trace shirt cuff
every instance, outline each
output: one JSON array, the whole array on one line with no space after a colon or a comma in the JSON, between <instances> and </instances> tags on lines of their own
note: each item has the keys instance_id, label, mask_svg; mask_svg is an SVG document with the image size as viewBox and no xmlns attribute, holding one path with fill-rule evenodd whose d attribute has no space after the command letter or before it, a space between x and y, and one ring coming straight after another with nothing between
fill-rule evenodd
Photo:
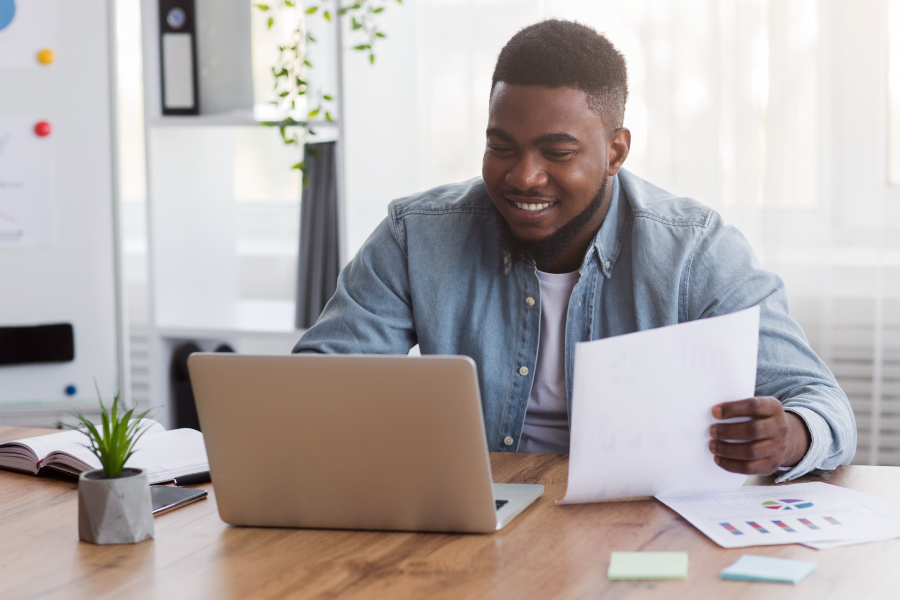
<instances>
[{"instance_id":1,"label":"shirt cuff","mask_svg":"<svg viewBox=\"0 0 900 600\"><path fill-rule=\"evenodd\" d=\"M792 412L802 419L809 431L811 439L810 446L806 454L795 467L779 467L778 471L779 475L774 482L778 483L793 480L817 468L825 457L832 442L832 436L830 427L823 417L811 409L801 406L796 407L784 407L785 412Z\"/></svg>"}]
</instances>

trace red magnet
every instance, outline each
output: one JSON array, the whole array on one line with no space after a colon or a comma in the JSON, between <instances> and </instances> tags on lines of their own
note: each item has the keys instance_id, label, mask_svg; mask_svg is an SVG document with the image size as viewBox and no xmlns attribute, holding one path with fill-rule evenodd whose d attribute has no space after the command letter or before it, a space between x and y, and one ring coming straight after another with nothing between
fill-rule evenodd
<instances>
[{"instance_id":1,"label":"red magnet","mask_svg":"<svg viewBox=\"0 0 900 600\"><path fill-rule=\"evenodd\" d=\"M45 137L51 134L51 127L49 123L45 121L39 121L34 127L34 131L37 136L41 137Z\"/></svg>"}]
</instances>

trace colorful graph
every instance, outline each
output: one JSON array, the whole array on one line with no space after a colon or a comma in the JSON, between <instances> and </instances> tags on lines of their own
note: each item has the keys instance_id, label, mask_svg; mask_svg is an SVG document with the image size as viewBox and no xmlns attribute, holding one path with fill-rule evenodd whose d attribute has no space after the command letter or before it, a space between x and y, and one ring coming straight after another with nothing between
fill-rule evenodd
<instances>
[{"instance_id":1,"label":"colorful graph","mask_svg":"<svg viewBox=\"0 0 900 600\"><path fill-rule=\"evenodd\" d=\"M735 535L743 535L743 532L739 531L739 530L729 523L725 522L719 524L728 531Z\"/></svg>"},{"instance_id":2,"label":"colorful graph","mask_svg":"<svg viewBox=\"0 0 900 600\"><path fill-rule=\"evenodd\" d=\"M826 521L833 525L841 525L841 522L834 518L829 516L824 516L826 517L823 517Z\"/></svg>"},{"instance_id":3,"label":"colorful graph","mask_svg":"<svg viewBox=\"0 0 900 600\"><path fill-rule=\"evenodd\" d=\"M814 503L800 499L782 499L780 500L769 500L762 503L765 508L776 510L788 510L803 509L812 507Z\"/></svg>"},{"instance_id":4,"label":"colorful graph","mask_svg":"<svg viewBox=\"0 0 900 600\"><path fill-rule=\"evenodd\" d=\"M764 528L756 522L748 521L747 524L754 528L758 532L767 534L770 532Z\"/></svg>"},{"instance_id":5,"label":"colorful graph","mask_svg":"<svg viewBox=\"0 0 900 600\"><path fill-rule=\"evenodd\" d=\"M795 530L783 522L777 520L773 520L772 522L786 532L790 533L794 533L796 531Z\"/></svg>"},{"instance_id":6,"label":"colorful graph","mask_svg":"<svg viewBox=\"0 0 900 600\"><path fill-rule=\"evenodd\" d=\"M820 528L809 520L804 518L799 518L798 521L802 524L813 530L819 530Z\"/></svg>"}]
</instances>

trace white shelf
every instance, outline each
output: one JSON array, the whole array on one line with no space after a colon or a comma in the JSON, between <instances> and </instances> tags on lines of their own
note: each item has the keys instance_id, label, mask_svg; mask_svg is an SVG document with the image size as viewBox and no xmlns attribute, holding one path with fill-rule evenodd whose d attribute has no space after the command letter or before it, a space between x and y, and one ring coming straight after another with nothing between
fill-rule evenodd
<instances>
[{"instance_id":1,"label":"white shelf","mask_svg":"<svg viewBox=\"0 0 900 600\"><path fill-rule=\"evenodd\" d=\"M148 120L148 125L156 127L192 127L215 126L258 126L265 122L280 121L285 115L270 114L259 109L246 109L226 113L191 115L179 115L157 116ZM338 128L338 120L329 121L325 120L303 121L295 117L298 125L309 125L315 128Z\"/></svg>"},{"instance_id":2,"label":"white shelf","mask_svg":"<svg viewBox=\"0 0 900 600\"><path fill-rule=\"evenodd\" d=\"M180 338L226 338L248 334L257 335L286 334L295 335L298 340L305 330L294 328L295 314L295 302L288 300L240 300L229 310L225 311L186 315L176 321L158 324L156 330L161 337Z\"/></svg>"}]
</instances>

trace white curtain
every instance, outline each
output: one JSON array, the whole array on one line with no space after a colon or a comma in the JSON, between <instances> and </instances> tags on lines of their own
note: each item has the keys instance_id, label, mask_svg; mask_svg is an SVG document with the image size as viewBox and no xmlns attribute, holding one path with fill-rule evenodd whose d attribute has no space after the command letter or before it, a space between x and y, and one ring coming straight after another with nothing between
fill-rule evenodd
<instances>
[{"instance_id":1,"label":"white curtain","mask_svg":"<svg viewBox=\"0 0 900 600\"><path fill-rule=\"evenodd\" d=\"M417 0L386 12L385 29L390 35L373 70L348 51L346 58L349 251L353 252L383 216L388 200L443 183L470 178L480 173L491 74L499 48L521 27L547 17L575 19L604 32L625 55L629 66L630 97L624 120L633 133L633 144L626 168L660 186L711 205L745 233L765 266L779 273L787 283L792 311L851 399L859 424L858 464L900 464L900 191L888 184L889 149L888 122L888 56L890 23L900 21L887 0L643 0Z\"/></svg>"}]
</instances>

